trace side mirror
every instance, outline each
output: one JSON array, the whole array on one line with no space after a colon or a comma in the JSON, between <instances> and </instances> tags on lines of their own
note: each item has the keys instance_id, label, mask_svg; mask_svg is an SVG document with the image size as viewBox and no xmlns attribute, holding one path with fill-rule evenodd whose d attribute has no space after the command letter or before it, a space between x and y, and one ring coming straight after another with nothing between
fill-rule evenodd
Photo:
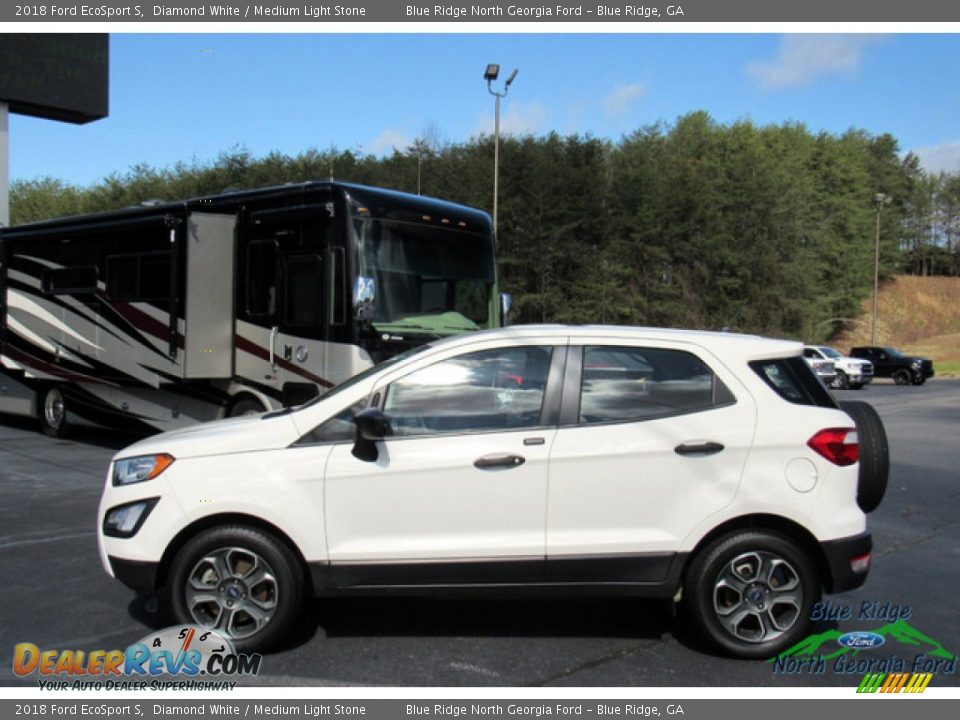
<instances>
[{"instance_id":1,"label":"side mirror","mask_svg":"<svg viewBox=\"0 0 960 720\"><path fill-rule=\"evenodd\" d=\"M502 326L506 327L510 325L510 312L512 308L512 294L504 292L499 295L500 304L501 320Z\"/></svg>"},{"instance_id":2,"label":"side mirror","mask_svg":"<svg viewBox=\"0 0 960 720\"><path fill-rule=\"evenodd\" d=\"M379 408L371 407L362 411L355 416L356 431L355 442L351 452L358 459L365 462L375 462L379 456L376 442L393 433L389 421Z\"/></svg>"},{"instance_id":3,"label":"side mirror","mask_svg":"<svg viewBox=\"0 0 960 720\"><path fill-rule=\"evenodd\" d=\"M360 324L365 325L373 321L373 315L374 303L376 295L376 281L372 278L364 276L356 276L353 291L353 303L355 316Z\"/></svg>"}]
</instances>

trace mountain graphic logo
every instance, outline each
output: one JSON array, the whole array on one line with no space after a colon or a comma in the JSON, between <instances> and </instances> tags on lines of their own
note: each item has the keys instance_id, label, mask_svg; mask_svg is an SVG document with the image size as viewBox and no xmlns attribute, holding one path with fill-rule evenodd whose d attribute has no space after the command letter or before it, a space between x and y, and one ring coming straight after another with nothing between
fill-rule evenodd
<instances>
[{"instance_id":1,"label":"mountain graphic logo","mask_svg":"<svg viewBox=\"0 0 960 720\"><path fill-rule=\"evenodd\" d=\"M956 656L944 648L940 642L924 634L902 619L868 631L885 638L884 647L889 647L896 643L907 646L914 652L948 660L952 660ZM837 641L848 633L831 629L822 633L811 635L767 662L772 663L780 659L793 658L821 657L825 660L830 660L846 654L856 655L868 648L857 648L845 647Z\"/></svg>"}]
</instances>

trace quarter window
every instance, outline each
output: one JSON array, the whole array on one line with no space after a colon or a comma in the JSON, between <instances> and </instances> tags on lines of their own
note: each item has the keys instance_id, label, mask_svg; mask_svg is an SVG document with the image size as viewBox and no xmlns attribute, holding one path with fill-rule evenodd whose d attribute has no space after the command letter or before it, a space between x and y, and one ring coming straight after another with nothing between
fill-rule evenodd
<instances>
[{"instance_id":1,"label":"quarter window","mask_svg":"<svg viewBox=\"0 0 960 720\"><path fill-rule=\"evenodd\" d=\"M368 398L363 398L320 425L305 435L298 441L297 445L346 442L355 440L356 427L354 419L356 415L367 407Z\"/></svg>"},{"instance_id":2,"label":"quarter window","mask_svg":"<svg viewBox=\"0 0 960 720\"><path fill-rule=\"evenodd\" d=\"M553 348L533 346L505 348L472 353L440 362L415 372L391 385L385 399L384 411L391 423L395 436L405 436L517 429L538 426Z\"/></svg>"},{"instance_id":3,"label":"quarter window","mask_svg":"<svg viewBox=\"0 0 960 720\"><path fill-rule=\"evenodd\" d=\"M584 424L635 421L694 412L734 403L736 398L703 361L689 352L656 348L589 346L584 349L579 421Z\"/></svg>"},{"instance_id":4,"label":"quarter window","mask_svg":"<svg viewBox=\"0 0 960 720\"><path fill-rule=\"evenodd\" d=\"M764 380L769 387L785 400L794 404L813 405L832 408L837 407L832 397L804 360L798 357L754 361L749 363L754 372Z\"/></svg>"}]
</instances>

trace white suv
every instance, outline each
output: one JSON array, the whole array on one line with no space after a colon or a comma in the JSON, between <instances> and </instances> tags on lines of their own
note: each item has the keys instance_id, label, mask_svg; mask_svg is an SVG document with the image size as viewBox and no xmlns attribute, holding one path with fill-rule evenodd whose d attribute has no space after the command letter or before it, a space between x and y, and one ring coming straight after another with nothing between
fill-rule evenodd
<instances>
[{"instance_id":1,"label":"white suv","mask_svg":"<svg viewBox=\"0 0 960 720\"><path fill-rule=\"evenodd\" d=\"M840 409L803 361L801 344L733 334L635 328L519 326L435 342L365 371L308 405L259 416L221 421L147 438L117 454L111 466L99 512L99 547L106 572L138 591L165 590L179 621L218 629L242 648L262 648L279 640L297 616L305 595L530 589L653 596L680 601L689 619L717 648L742 657L765 658L796 642L807 632L811 605L822 593L849 590L865 582L872 543L864 514L879 503L886 482L886 447L881 423L865 404L851 404L853 418ZM869 450L870 464L858 464L858 454Z\"/></svg>"}]
</instances>

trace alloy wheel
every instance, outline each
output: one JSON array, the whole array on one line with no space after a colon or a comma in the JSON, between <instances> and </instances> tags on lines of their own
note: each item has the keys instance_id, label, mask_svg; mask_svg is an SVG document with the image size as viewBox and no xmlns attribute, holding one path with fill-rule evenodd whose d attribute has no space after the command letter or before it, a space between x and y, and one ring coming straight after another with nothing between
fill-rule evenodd
<instances>
[{"instance_id":1,"label":"alloy wheel","mask_svg":"<svg viewBox=\"0 0 960 720\"><path fill-rule=\"evenodd\" d=\"M734 638L751 643L761 643L775 640L788 632L801 618L804 594L799 572L786 559L772 552L756 551L740 554L724 566L714 582L713 597L713 608L717 619L725 631Z\"/></svg>"}]
</instances>

